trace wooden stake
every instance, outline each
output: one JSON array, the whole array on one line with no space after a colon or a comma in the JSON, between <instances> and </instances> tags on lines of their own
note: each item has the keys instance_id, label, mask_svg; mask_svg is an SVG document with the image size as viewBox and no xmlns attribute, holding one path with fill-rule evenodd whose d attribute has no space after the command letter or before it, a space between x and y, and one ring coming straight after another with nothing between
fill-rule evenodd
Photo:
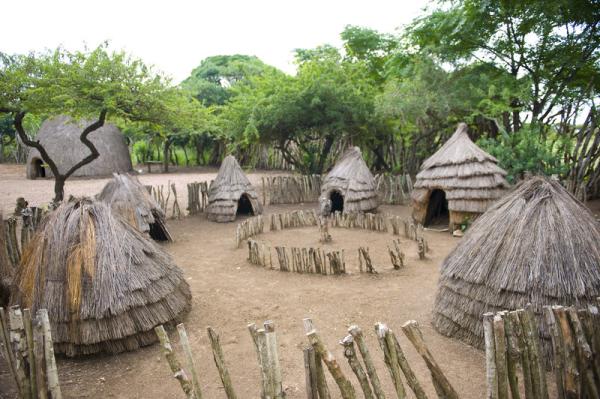
<instances>
[{"instance_id":1,"label":"wooden stake","mask_svg":"<svg viewBox=\"0 0 600 399\"><path fill-rule=\"evenodd\" d=\"M37 315L40 319L42 324L44 336L44 348L45 352L46 368L48 387L51 399L61 399L62 397L57 368L55 359L53 343L50 324L47 309L39 309Z\"/></svg>"},{"instance_id":2,"label":"wooden stake","mask_svg":"<svg viewBox=\"0 0 600 399\"><path fill-rule=\"evenodd\" d=\"M494 314L489 312L483 314L483 325L486 360L486 384L487 388L486 395L487 399L498 399L498 378L496 364L496 356L494 332L493 321Z\"/></svg>"},{"instance_id":3,"label":"wooden stake","mask_svg":"<svg viewBox=\"0 0 600 399\"><path fill-rule=\"evenodd\" d=\"M320 399L330 399L330 396L322 364L322 359L320 354L315 349L315 358L317 383L317 387ZM314 324L311 318L304 318L303 323L304 329L307 334L314 330Z\"/></svg>"},{"instance_id":4,"label":"wooden stake","mask_svg":"<svg viewBox=\"0 0 600 399\"><path fill-rule=\"evenodd\" d=\"M385 399L385 395L382 389L380 381L375 367L368 349L364 340L363 334L361 329L357 325L353 325L349 327L348 331L352 336L357 345L363 359L364 364L376 397L378 399Z\"/></svg>"},{"instance_id":5,"label":"wooden stake","mask_svg":"<svg viewBox=\"0 0 600 399\"><path fill-rule=\"evenodd\" d=\"M11 347L10 340L9 327L7 317L4 308L0 307L0 338L2 342L3 354L4 358L6 359L12 376L19 392L23 392L20 384L21 382L17 375L17 371L15 367L15 361L13 352ZM0 250L4 250L1 247Z\"/></svg>"},{"instance_id":6,"label":"wooden stake","mask_svg":"<svg viewBox=\"0 0 600 399\"><path fill-rule=\"evenodd\" d=\"M563 398L566 397L563 374L564 366L564 356L565 356L563 348L562 335L551 306L544 306L544 313L545 321L549 329L553 350L553 358L555 375L555 379L557 387L557 393L559 398Z\"/></svg>"},{"instance_id":7,"label":"wooden stake","mask_svg":"<svg viewBox=\"0 0 600 399\"><path fill-rule=\"evenodd\" d=\"M269 320L264 322L264 326L267 351L267 358L266 360L268 367L272 389L270 398L280 399L285 397L282 384L282 375L279 361L275 328L274 322Z\"/></svg>"},{"instance_id":8,"label":"wooden stake","mask_svg":"<svg viewBox=\"0 0 600 399\"><path fill-rule=\"evenodd\" d=\"M585 336L581 322L574 307L567 308L567 313L575 338L578 355L578 360L580 373L582 376L584 385L587 389L587 394L594 398L600 398L594 379L594 374L592 368L592 352Z\"/></svg>"},{"instance_id":9,"label":"wooden stake","mask_svg":"<svg viewBox=\"0 0 600 399\"><path fill-rule=\"evenodd\" d=\"M458 395L444 374L426 345L417 322L413 320L410 320L403 325L402 328L405 334L417 351L423 358L431 373L433 379L443 391L445 395L448 399L458 399Z\"/></svg>"},{"instance_id":10,"label":"wooden stake","mask_svg":"<svg viewBox=\"0 0 600 399\"><path fill-rule=\"evenodd\" d=\"M183 391L188 399L193 399L195 398L193 385L181 365L174 352L167 334L163 326L159 325L154 329L159 339L165 357L174 376L178 381Z\"/></svg>"},{"instance_id":11,"label":"wooden stake","mask_svg":"<svg viewBox=\"0 0 600 399\"><path fill-rule=\"evenodd\" d=\"M35 367L37 392L37 399L46 399L48 396L48 392L46 372L44 340L43 327L40 319L37 317L32 321L33 333L33 345L35 362L34 367Z\"/></svg>"},{"instance_id":12,"label":"wooden stake","mask_svg":"<svg viewBox=\"0 0 600 399\"><path fill-rule=\"evenodd\" d=\"M211 328L213 327L207 327L207 330L211 344L215 364L219 372L220 377L224 387L228 399L237 399L228 370L225 363L223 354L222 349L220 343L219 336L216 331Z\"/></svg>"},{"instance_id":13,"label":"wooden stake","mask_svg":"<svg viewBox=\"0 0 600 399\"><path fill-rule=\"evenodd\" d=\"M407 383L414 393L417 399L428 399L423 389L406 358L394 333L390 329L389 333L393 339L398 357L399 365L406 379Z\"/></svg>"},{"instance_id":14,"label":"wooden stake","mask_svg":"<svg viewBox=\"0 0 600 399\"><path fill-rule=\"evenodd\" d=\"M315 350L315 352L319 354L331 373L339 388L343 399L356 399L356 394L354 388L350 382L343 373L335 357L326 348L315 330L314 329L307 334L309 341Z\"/></svg>"},{"instance_id":15,"label":"wooden stake","mask_svg":"<svg viewBox=\"0 0 600 399\"><path fill-rule=\"evenodd\" d=\"M520 399L520 392L518 382L517 368L520 358L520 352L518 340L514 333L511 319L508 315L508 312L501 312L503 320L506 337L507 351L507 368L509 385L512 399Z\"/></svg>"},{"instance_id":16,"label":"wooden stake","mask_svg":"<svg viewBox=\"0 0 600 399\"><path fill-rule=\"evenodd\" d=\"M314 348L311 347L303 348L305 371L305 377L306 385L307 399L319 399L317 384L316 364L315 359L315 355Z\"/></svg>"},{"instance_id":17,"label":"wooden stake","mask_svg":"<svg viewBox=\"0 0 600 399\"><path fill-rule=\"evenodd\" d=\"M529 349L526 342L520 318L520 314L524 311L521 309L519 310L508 312L508 317L511 321L511 326L516 337L521 355L521 362L523 377L523 383L525 390L525 399L535 399L533 388L531 365L529 359Z\"/></svg>"},{"instance_id":18,"label":"wooden stake","mask_svg":"<svg viewBox=\"0 0 600 399\"><path fill-rule=\"evenodd\" d=\"M30 309L23 309L23 321L25 332L26 339L27 353L28 359L27 359L29 371L29 377L31 393L32 398L37 397L37 383L35 363L35 357L33 339L33 333L31 312Z\"/></svg>"},{"instance_id":19,"label":"wooden stake","mask_svg":"<svg viewBox=\"0 0 600 399\"><path fill-rule=\"evenodd\" d=\"M360 383L365 399L373 399L373 394L369 382L368 378L365 372L356 355L354 347L353 339L352 335L347 335L340 343L344 348L344 354L350 366Z\"/></svg>"},{"instance_id":20,"label":"wooden stake","mask_svg":"<svg viewBox=\"0 0 600 399\"><path fill-rule=\"evenodd\" d=\"M494 338L495 348L495 357L498 380L498 399L508 399L508 371L506 359L506 339L503 318L497 314L493 319Z\"/></svg>"},{"instance_id":21,"label":"wooden stake","mask_svg":"<svg viewBox=\"0 0 600 399\"><path fill-rule=\"evenodd\" d=\"M200 384L195 365L188 337L183 323L177 325L177 329L180 337L180 342L184 351L186 358L186 364L192 376L193 389L196 399L202 399L202 396Z\"/></svg>"},{"instance_id":22,"label":"wooden stake","mask_svg":"<svg viewBox=\"0 0 600 399\"><path fill-rule=\"evenodd\" d=\"M525 334L524 334L529 351L529 358L531 365L532 380L534 384L534 390L541 399L548 399L546 376L545 367L541 358L541 355L539 339L539 329L532 309L530 304L528 304L522 314L521 319L522 324Z\"/></svg>"},{"instance_id":23,"label":"wooden stake","mask_svg":"<svg viewBox=\"0 0 600 399\"><path fill-rule=\"evenodd\" d=\"M375 323L375 329L380 346L384 354L385 363L390 373L398 399L404 399L406 396L406 392L402 382L400 368L398 363L398 359L394 343L389 337L389 329L384 323Z\"/></svg>"}]
</instances>

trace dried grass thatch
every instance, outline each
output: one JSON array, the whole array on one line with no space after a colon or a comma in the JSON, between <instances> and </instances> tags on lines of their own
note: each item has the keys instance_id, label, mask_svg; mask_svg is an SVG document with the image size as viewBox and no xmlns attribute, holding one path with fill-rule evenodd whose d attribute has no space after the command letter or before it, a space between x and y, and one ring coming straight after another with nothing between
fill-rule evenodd
<instances>
[{"instance_id":1,"label":"dried grass thatch","mask_svg":"<svg viewBox=\"0 0 600 399\"><path fill-rule=\"evenodd\" d=\"M254 215L262 214L262 208L256 191L242 170L237 161L231 154L224 159L217 175L209 189L208 198L207 215L208 219L218 222L227 222L234 221L238 213L242 213Z\"/></svg>"},{"instance_id":2,"label":"dried grass thatch","mask_svg":"<svg viewBox=\"0 0 600 399\"><path fill-rule=\"evenodd\" d=\"M148 191L135 176L124 174L114 174L112 180L107 183L97 198L110 206L114 212L121 216L129 223L143 233L147 233L152 238L158 241L172 241L171 235L167 228L165 213Z\"/></svg>"},{"instance_id":3,"label":"dried grass thatch","mask_svg":"<svg viewBox=\"0 0 600 399\"><path fill-rule=\"evenodd\" d=\"M67 116L59 116L45 120L39 130L36 137L44 147L57 166L61 173L65 173L74 165L90 154L90 150L80 141L80 135L83 129L94 121L83 121L75 122ZM107 123L88 136L89 140L94 143L100 155L97 159L74 172L73 176L108 176L115 172L124 173L132 170L132 165L128 147L124 136L116 126ZM39 153L36 149L30 149L27 161L27 178L32 179L39 177L49 177L53 174L50 169L42 167L43 162Z\"/></svg>"},{"instance_id":4,"label":"dried grass thatch","mask_svg":"<svg viewBox=\"0 0 600 399\"><path fill-rule=\"evenodd\" d=\"M374 211L378 206L378 201L375 180L364 160L359 147L352 147L345 152L333 168L327 175L323 181L321 189L321 197L332 200L332 211L342 211L346 213L365 212ZM336 206L336 201L342 201L342 203Z\"/></svg>"},{"instance_id":5,"label":"dried grass thatch","mask_svg":"<svg viewBox=\"0 0 600 399\"><path fill-rule=\"evenodd\" d=\"M107 204L91 199L72 199L47 216L42 225L24 252L16 281L18 290L14 301L35 311L45 307L49 312L55 349L59 353L74 356L100 352L115 353L138 348L156 341L154 326L179 320L190 308L191 294L182 272L173 262L169 255L123 220L115 216Z\"/></svg>"},{"instance_id":6,"label":"dried grass thatch","mask_svg":"<svg viewBox=\"0 0 600 399\"><path fill-rule=\"evenodd\" d=\"M472 225L460 243L449 255L442 264L439 285L433 313L434 327L443 334L458 338L469 344L479 348L483 347L482 313L522 308L531 302L534 311L541 320L542 306L555 304L584 306L589 303L596 303L595 298L600 295L600 227L589 210L562 187L558 182L540 177L535 177L518 185L513 192L497 202ZM540 322L546 353L550 352L548 341L549 337L544 324Z\"/></svg>"},{"instance_id":7,"label":"dried grass thatch","mask_svg":"<svg viewBox=\"0 0 600 399\"><path fill-rule=\"evenodd\" d=\"M509 183L505 180L506 172L497 165L497 160L492 156L488 154L471 141L467 133L467 124L460 123L456 131L446 143L433 155L424 162L421 169L417 176L412 195L414 211L413 216L416 221L422 224L426 224L428 218L427 213L431 196L434 190L441 190L445 193L445 197L450 215L450 225L461 224L466 217L472 217L482 213L496 200L504 195L509 187Z\"/></svg>"}]
</instances>

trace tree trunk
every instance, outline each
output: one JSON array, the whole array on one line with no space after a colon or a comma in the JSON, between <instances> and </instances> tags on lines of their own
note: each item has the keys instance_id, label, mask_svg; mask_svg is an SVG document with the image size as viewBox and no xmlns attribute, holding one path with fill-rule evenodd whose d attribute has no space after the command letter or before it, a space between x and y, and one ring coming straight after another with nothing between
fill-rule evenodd
<instances>
[{"instance_id":1,"label":"tree trunk","mask_svg":"<svg viewBox=\"0 0 600 399\"><path fill-rule=\"evenodd\" d=\"M165 139L163 150L163 173L168 173L169 169L170 148L171 144L171 143L169 139Z\"/></svg>"},{"instance_id":2,"label":"tree trunk","mask_svg":"<svg viewBox=\"0 0 600 399\"><path fill-rule=\"evenodd\" d=\"M53 201L56 205L57 204L63 201L64 197L64 187L66 180L65 176L61 174L57 174L59 175L55 175L55 181L54 190L55 196Z\"/></svg>"},{"instance_id":3,"label":"tree trunk","mask_svg":"<svg viewBox=\"0 0 600 399\"><path fill-rule=\"evenodd\" d=\"M326 136L325 141L321 155L320 155L317 167L315 171L312 172L316 173L322 173L325 165L325 162L330 151L334 141L333 136Z\"/></svg>"}]
</instances>

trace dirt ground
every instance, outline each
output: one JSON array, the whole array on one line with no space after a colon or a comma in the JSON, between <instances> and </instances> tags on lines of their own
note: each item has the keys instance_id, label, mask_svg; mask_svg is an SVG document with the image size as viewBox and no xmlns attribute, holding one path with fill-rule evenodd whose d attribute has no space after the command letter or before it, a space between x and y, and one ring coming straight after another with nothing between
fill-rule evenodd
<instances>
[{"instance_id":1,"label":"dirt ground","mask_svg":"<svg viewBox=\"0 0 600 399\"><path fill-rule=\"evenodd\" d=\"M336 356L346 374L359 386L345 360L339 342L346 334L347 327L353 323L361 326L389 397L393 397L394 390L373 330L374 324L379 321L387 323L396 333L408 359L430 398L436 396L425 364L401 331L401 325L410 319L418 320L431 351L462 398L478 399L485 396L484 354L460 342L441 336L431 326L431 313L441 262L460 240L447 233L425 232L430 248L427 260L419 261L415 243L400 238L408 262L403 270L393 271L387 253L387 246L393 238L392 234L332 228L333 241L329 247L345 249L349 275L343 276L302 275L269 270L248 264L246 247L234 248L236 223L219 224L207 221L203 214L168 223L176 242L163 246L185 272L193 295L192 310L185 321L205 398L226 398L215 367L206 331L208 325L220 332L224 354L239 398L258 398L260 390L260 377L252 341L246 327L248 322L274 321L277 330L284 387L289 398L306 398L302 348L308 344L303 332L302 318L311 317L329 350ZM133 352L112 356L97 356L76 360L59 358L57 363L64 397L157 398L179 398L184 396L156 344ZM52 195L52 182L48 180L26 181L17 167L0 167L0 209L11 212L16 196L24 196L33 204L47 201ZM275 233L268 232L256 237L273 245L298 246L319 246L317 228L299 228ZM186 198L185 184L191 181L208 180L214 177L215 170L199 173L161 174L141 176L145 184L164 184L169 179L178 185L180 201ZM107 179L77 180L67 182L68 194L96 194ZM356 250L360 246L369 246L378 275L358 274ZM317 204L268 206L265 213L314 208ZM380 211L407 217L411 209L401 206L381 206ZM334 381L328 380L333 397L340 397ZM259 182L261 174L249 174L252 182ZM177 334L170 333L172 340L179 351ZM10 381L5 374L0 383Z\"/></svg>"}]
</instances>

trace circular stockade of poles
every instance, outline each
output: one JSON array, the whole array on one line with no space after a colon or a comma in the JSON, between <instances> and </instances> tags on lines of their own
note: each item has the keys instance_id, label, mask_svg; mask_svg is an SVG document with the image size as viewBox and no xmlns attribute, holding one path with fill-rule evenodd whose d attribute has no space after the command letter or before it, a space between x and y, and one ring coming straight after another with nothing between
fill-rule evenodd
<instances>
[{"instance_id":1,"label":"circular stockade of poles","mask_svg":"<svg viewBox=\"0 0 600 399\"><path fill-rule=\"evenodd\" d=\"M380 271L390 269L389 264L395 270L401 269L405 266L407 250L415 252L420 260L425 259L429 248L424 236L422 227L400 217L383 214L357 213L352 214L336 212L329 217L319 217L314 210L304 211L299 210L286 213L270 214L266 224L264 216L250 218L239 224L236 230L236 247L240 247L245 240L248 252L248 263L285 272L293 272L303 274L330 275L342 275L350 273L347 264L347 260L359 258L356 263L351 260L348 264L357 264L356 272L376 274ZM351 229L359 229L381 233L392 232L392 239L386 242L387 246L382 246L381 239L377 238L376 263L371 257L370 248L362 241L355 249L341 248L340 243L344 243L344 237L333 246L333 236L341 236L331 232L330 228L339 228L339 232L346 236ZM317 227L318 231L293 235L294 246L276 245L264 239L258 239L257 236L266 232L265 226L269 228L269 232L281 232L276 237L281 238L283 231L307 227ZM306 246L296 246L303 241L307 242ZM401 231L407 240L400 240Z\"/></svg>"}]
</instances>

